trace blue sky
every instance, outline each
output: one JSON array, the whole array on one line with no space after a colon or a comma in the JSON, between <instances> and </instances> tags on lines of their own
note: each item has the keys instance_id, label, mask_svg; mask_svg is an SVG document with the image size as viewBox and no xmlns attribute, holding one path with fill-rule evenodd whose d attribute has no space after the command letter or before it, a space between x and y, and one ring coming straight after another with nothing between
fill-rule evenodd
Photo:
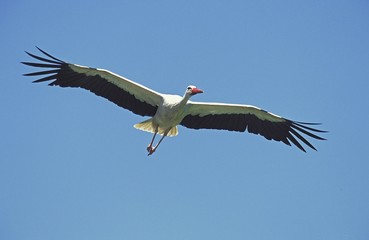
<instances>
[{"instance_id":1,"label":"blue sky","mask_svg":"<svg viewBox=\"0 0 369 240\"><path fill-rule=\"evenodd\" d=\"M0 80L0 123L0 239L16 240L21 239L151 239L369 239L369 166L367 148L369 113L367 108L369 71L369 2L364 0L338 1L198 1L5 1L0 2L1 63ZM31 84L32 78L21 75L33 70L19 62L31 60L23 51L37 52L34 46L38 46L59 58L72 63L108 69L163 93L182 94L190 83L203 89L206 93L196 96L192 100L251 104L293 120L321 123L328 141L312 141L318 150L304 153L297 149L250 134L206 130L196 131L180 127L178 137L166 139L154 155L147 158L146 147L151 138L150 134L136 130L132 126L144 119L84 90L49 87L45 84Z\"/></svg>"}]
</instances>

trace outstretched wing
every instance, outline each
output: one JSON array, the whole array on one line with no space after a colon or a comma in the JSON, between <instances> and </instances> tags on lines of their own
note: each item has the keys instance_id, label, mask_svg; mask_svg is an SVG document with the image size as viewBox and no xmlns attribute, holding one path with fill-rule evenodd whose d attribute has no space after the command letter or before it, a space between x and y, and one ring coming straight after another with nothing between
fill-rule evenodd
<instances>
[{"instance_id":1,"label":"outstretched wing","mask_svg":"<svg viewBox=\"0 0 369 240\"><path fill-rule=\"evenodd\" d=\"M194 129L214 129L234 131L245 132L246 128L249 133L259 134L270 140L282 141L284 143L291 146L290 141L300 149L305 152L305 150L301 144L296 140L298 139L311 148L316 150L314 146L303 137L301 133L313 138L321 140L326 140L312 133L313 132L317 132L321 133L326 132L311 127L308 125L317 125L314 123L305 123L289 120L274 114L253 106L246 105L215 103L189 102L184 114L186 115L180 124L186 127Z\"/></svg>"},{"instance_id":2,"label":"outstretched wing","mask_svg":"<svg viewBox=\"0 0 369 240\"><path fill-rule=\"evenodd\" d=\"M129 110L136 114L143 116L154 116L163 99L161 94L146 87L109 71L102 69L92 68L68 63L54 57L42 50L38 48L47 58L39 56L26 52L28 55L40 61L36 63L32 62L21 62L24 64L29 66L47 69L47 70L23 74L26 76L43 76L42 78L34 81L35 83L49 81L53 81L49 83L50 86L71 87L78 87L86 89L96 94L105 98L121 107Z\"/></svg>"}]
</instances>

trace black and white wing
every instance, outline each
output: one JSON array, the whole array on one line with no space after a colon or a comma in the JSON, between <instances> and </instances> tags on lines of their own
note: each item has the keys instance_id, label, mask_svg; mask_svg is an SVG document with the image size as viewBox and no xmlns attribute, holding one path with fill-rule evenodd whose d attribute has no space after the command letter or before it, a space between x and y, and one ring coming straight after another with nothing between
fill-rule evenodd
<instances>
[{"instance_id":1,"label":"black and white wing","mask_svg":"<svg viewBox=\"0 0 369 240\"><path fill-rule=\"evenodd\" d=\"M326 132L311 127L311 125L318 125L314 123L307 123L292 121L250 105L227 104L219 103L211 103L195 102L189 101L185 110L185 115L186 115L180 124L186 127L194 129L214 129L234 131L243 132L247 131L255 134L259 134L270 140L282 141L284 143L291 146L291 142L304 152L306 151L297 139L298 139L311 148L316 150L312 144L301 135L301 133L313 138L320 140L326 140L311 132L316 132L321 133Z\"/></svg>"},{"instance_id":2,"label":"black and white wing","mask_svg":"<svg viewBox=\"0 0 369 240\"><path fill-rule=\"evenodd\" d=\"M23 74L26 76L43 76L42 78L34 81L35 83L49 81L53 81L49 83L50 86L71 87L78 87L86 89L96 94L97 95L105 98L121 107L129 110L136 114L143 116L154 116L157 110L158 106L162 103L163 99L161 94L146 87L109 71L103 69L91 68L65 62L52 56L44 51L38 48L47 58L39 56L26 52L28 55L40 61L36 63L32 62L21 62L24 64L29 66L47 69L47 70Z\"/></svg>"}]
</instances>

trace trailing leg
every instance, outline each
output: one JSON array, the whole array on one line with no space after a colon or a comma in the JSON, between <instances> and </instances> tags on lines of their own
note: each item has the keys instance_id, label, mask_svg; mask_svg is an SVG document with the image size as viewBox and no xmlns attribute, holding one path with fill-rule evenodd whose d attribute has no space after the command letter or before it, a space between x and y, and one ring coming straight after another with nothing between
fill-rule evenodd
<instances>
[{"instance_id":1,"label":"trailing leg","mask_svg":"<svg viewBox=\"0 0 369 240\"><path fill-rule=\"evenodd\" d=\"M147 150L149 153L150 156L150 152L152 151L152 146L158 131L158 127L156 127L155 130L153 137L150 143L147 148Z\"/></svg>"},{"instance_id":2,"label":"trailing leg","mask_svg":"<svg viewBox=\"0 0 369 240\"><path fill-rule=\"evenodd\" d=\"M150 148L148 156L152 155L158 147L163 140L167 135L171 128L170 128L166 130L165 131L162 137L159 141L155 147L152 147L151 145L151 150Z\"/></svg>"}]
</instances>

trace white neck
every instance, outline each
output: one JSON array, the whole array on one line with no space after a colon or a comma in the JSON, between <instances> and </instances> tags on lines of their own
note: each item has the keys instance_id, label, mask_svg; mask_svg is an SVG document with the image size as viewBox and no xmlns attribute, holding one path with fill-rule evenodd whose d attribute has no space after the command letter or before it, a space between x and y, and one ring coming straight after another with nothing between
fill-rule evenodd
<instances>
[{"instance_id":1,"label":"white neck","mask_svg":"<svg viewBox=\"0 0 369 240\"><path fill-rule=\"evenodd\" d=\"M180 105L185 106L183 105L187 105L186 104L190 98L191 96L191 94L189 94L185 93L182 99L179 104Z\"/></svg>"}]
</instances>

